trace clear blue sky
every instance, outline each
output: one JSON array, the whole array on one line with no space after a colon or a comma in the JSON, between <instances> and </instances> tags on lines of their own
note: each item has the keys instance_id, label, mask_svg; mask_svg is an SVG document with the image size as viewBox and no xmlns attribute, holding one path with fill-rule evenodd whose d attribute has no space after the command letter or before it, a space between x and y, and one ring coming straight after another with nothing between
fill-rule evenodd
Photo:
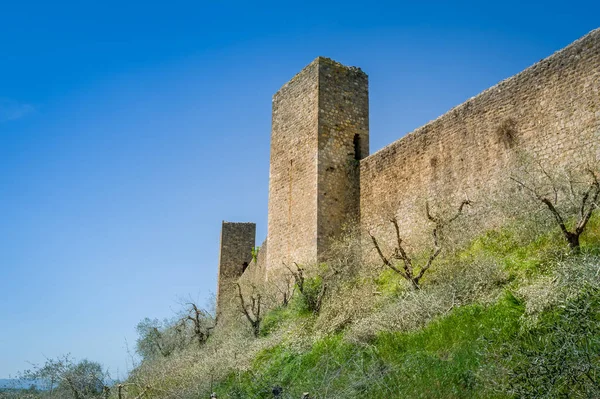
<instances>
[{"instance_id":1,"label":"clear blue sky","mask_svg":"<svg viewBox=\"0 0 600 399\"><path fill-rule=\"evenodd\" d=\"M271 95L318 54L362 68L371 76L371 152L375 151L490 86L545 57L600 25L600 1L523 3L519 1L436 2L293 2L115 1L3 1L0 8L0 368L0 379L28 367L28 363L66 353L103 362L115 375L126 372L125 340L134 348L136 323L145 317L172 317L179 297L190 295L203 303L216 284L220 221L257 221L259 243L265 238L266 224Z\"/></svg>"}]
</instances>

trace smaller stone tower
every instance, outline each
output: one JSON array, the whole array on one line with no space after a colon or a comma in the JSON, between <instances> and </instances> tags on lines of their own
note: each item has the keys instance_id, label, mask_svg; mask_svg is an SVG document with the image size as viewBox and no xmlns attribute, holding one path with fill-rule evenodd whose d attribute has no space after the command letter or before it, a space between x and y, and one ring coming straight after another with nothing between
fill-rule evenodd
<instances>
[{"instance_id":1,"label":"smaller stone tower","mask_svg":"<svg viewBox=\"0 0 600 399\"><path fill-rule=\"evenodd\" d=\"M235 223L223 221L222 225L218 281L217 300L217 319L221 319L219 316L235 305L236 295L235 283L243 273L245 269L250 263L252 259L252 250L255 245L255 235L256 227L255 223Z\"/></svg>"}]
</instances>

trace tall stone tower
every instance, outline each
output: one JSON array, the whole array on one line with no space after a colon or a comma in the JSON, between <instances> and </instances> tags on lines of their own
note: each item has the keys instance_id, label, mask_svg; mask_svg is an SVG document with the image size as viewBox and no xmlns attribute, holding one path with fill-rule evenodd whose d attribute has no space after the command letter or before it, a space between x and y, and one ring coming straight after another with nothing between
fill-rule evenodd
<instances>
[{"instance_id":1,"label":"tall stone tower","mask_svg":"<svg viewBox=\"0 0 600 399\"><path fill-rule=\"evenodd\" d=\"M253 223L235 223L223 221L221 233L220 255L219 264L217 298L217 320L221 319L221 316L225 310L234 308L232 305L236 302L236 290L235 283L243 273L252 260L252 250L255 245L255 235L256 225Z\"/></svg>"},{"instance_id":2,"label":"tall stone tower","mask_svg":"<svg viewBox=\"0 0 600 399\"><path fill-rule=\"evenodd\" d=\"M369 154L369 131L368 76L358 68L345 66L326 58L318 57L280 89L273 97L268 224L267 277L292 262L312 262L320 260L327 248L328 242L338 234L345 223L359 217L359 161Z\"/></svg>"}]
</instances>

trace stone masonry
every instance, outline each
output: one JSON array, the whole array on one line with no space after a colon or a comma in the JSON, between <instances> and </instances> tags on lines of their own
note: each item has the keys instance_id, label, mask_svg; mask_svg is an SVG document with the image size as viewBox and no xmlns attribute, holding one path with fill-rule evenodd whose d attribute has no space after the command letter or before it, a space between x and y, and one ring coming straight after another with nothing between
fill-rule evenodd
<instances>
[{"instance_id":1,"label":"stone masonry","mask_svg":"<svg viewBox=\"0 0 600 399\"><path fill-rule=\"evenodd\" d=\"M548 167L567 166L571 163L596 162L600 160L600 29L591 33L513 77L506 80L461 104L447 113L361 161L360 215L362 230L376 230L384 226L378 234L391 233L383 211L393 209L401 219L402 235L410 235L414 227L422 224L422 210L425 198L457 204L466 197L477 198L479 192L492 189L506 180L506 174L517 151L531 155ZM511 129L509 136L503 126Z\"/></svg>"},{"instance_id":2,"label":"stone masonry","mask_svg":"<svg viewBox=\"0 0 600 399\"><path fill-rule=\"evenodd\" d=\"M432 199L457 204L467 196L474 198L479 192L492 189L500 183L518 152L530 154L548 166L559 167L576 163L600 161L600 29L597 29L551 56L461 104L444 115L369 156L368 77L360 69L343 65L322 57L317 58L280 89L273 97L267 249L261 251L258 264L251 264L248 278L263 281L283 269L285 263L319 261L327 249L328 241L336 236L345 223L358 220L362 231L375 231L387 238L382 229L391 210L401 217L402 234L411 234L420 216L415 207L416 202ZM241 276L241 264L250 260L254 237L254 224L224 224L219 279L219 305L230 283Z\"/></svg>"},{"instance_id":3,"label":"stone masonry","mask_svg":"<svg viewBox=\"0 0 600 399\"><path fill-rule=\"evenodd\" d=\"M233 223L223 221L221 233L220 252L218 281L217 298L217 320L221 319L223 315L223 311L232 307L235 303L235 296L236 290L235 283L242 275L252 260L252 250L255 245L255 235L256 225L253 223Z\"/></svg>"},{"instance_id":4,"label":"stone masonry","mask_svg":"<svg viewBox=\"0 0 600 399\"><path fill-rule=\"evenodd\" d=\"M315 262L322 256L328 240L339 232L344 222L351 218L358 218L359 204L359 160L368 155L368 78L359 68L348 67L319 56L274 95L271 144L270 185L269 190L267 274L275 272L292 262Z\"/></svg>"}]
</instances>

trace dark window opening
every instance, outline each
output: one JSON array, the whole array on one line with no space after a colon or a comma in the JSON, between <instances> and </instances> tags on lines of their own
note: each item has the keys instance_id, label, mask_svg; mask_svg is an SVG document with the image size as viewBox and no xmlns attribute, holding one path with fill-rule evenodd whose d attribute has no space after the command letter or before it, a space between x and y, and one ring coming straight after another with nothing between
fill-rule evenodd
<instances>
[{"instance_id":1,"label":"dark window opening","mask_svg":"<svg viewBox=\"0 0 600 399\"><path fill-rule=\"evenodd\" d=\"M354 159L356 160L360 160L362 159L361 146L361 139L359 134L355 134L353 139L354 151Z\"/></svg>"},{"instance_id":2,"label":"dark window opening","mask_svg":"<svg viewBox=\"0 0 600 399\"><path fill-rule=\"evenodd\" d=\"M242 266L242 273L246 271L244 270L246 270L248 266L248 262L244 262Z\"/></svg>"}]
</instances>

